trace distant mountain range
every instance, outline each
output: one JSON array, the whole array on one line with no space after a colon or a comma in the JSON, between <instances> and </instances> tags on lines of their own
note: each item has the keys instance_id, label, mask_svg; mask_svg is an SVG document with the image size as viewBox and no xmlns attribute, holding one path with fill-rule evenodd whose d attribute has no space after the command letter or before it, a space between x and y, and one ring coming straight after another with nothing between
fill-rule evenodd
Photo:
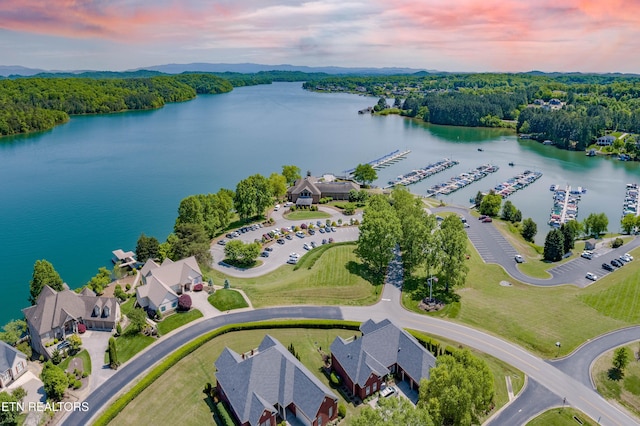
<instances>
[{"instance_id":1,"label":"distant mountain range","mask_svg":"<svg viewBox=\"0 0 640 426\"><path fill-rule=\"evenodd\" d=\"M189 71L196 72L208 72L221 73L226 72L249 73L255 73L263 71L295 71L307 73L348 74L371 75L410 74L426 70L409 68L393 67L376 68L364 67L336 67L332 66L322 67L297 66L288 64L274 65L269 65L249 63L235 64L217 63L191 63L187 64L168 64L137 68L129 71L133 74L141 75L140 71L154 71L169 74L177 74ZM83 70L47 70L31 68L20 66L6 66L0 65L0 76L4 77L13 76L32 76L40 74L47 76L58 74L65 76L87 73L102 73L97 71ZM437 72L432 69L428 72ZM107 70L104 74L110 74Z\"/></svg>"}]
</instances>

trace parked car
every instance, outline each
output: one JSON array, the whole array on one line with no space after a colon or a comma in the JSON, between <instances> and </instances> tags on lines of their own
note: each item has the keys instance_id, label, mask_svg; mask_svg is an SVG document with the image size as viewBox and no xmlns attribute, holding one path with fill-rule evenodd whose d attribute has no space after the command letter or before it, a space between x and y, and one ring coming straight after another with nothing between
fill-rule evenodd
<instances>
[{"instance_id":1,"label":"parked car","mask_svg":"<svg viewBox=\"0 0 640 426\"><path fill-rule=\"evenodd\" d=\"M317 245L313 240L310 245L311 245L312 248L316 248L317 246Z\"/></svg>"},{"instance_id":2,"label":"parked car","mask_svg":"<svg viewBox=\"0 0 640 426\"><path fill-rule=\"evenodd\" d=\"M391 397L397 395L397 389L393 386L389 386L384 388L380 391L379 397L383 398Z\"/></svg>"},{"instance_id":3,"label":"parked car","mask_svg":"<svg viewBox=\"0 0 640 426\"><path fill-rule=\"evenodd\" d=\"M321 221L319 219L316 223L317 226L319 227L323 227L323 225Z\"/></svg>"},{"instance_id":4,"label":"parked car","mask_svg":"<svg viewBox=\"0 0 640 426\"><path fill-rule=\"evenodd\" d=\"M481 222L485 223L489 223L492 222L492 218L487 216L486 218L485 216L484 220L483 218Z\"/></svg>"},{"instance_id":5,"label":"parked car","mask_svg":"<svg viewBox=\"0 0 640 426\"><path fill-rule=\"evenodd\" d=\"M631 261L631 258L627 257L629 256L622 255L619 257L619 261L620 260L626 263L627 263Z\"/></svg>"},{"instance_id":6,"label":"parked car","mask_svg":"<svg viewBox=\"0 0 640 426\"><path fill-rule=\"evenodd\" d=\"M634 259L633 256L628 253L624 253L626 254L622 255L630 260L628 261L632 261Z\"/></svg>"},{"instance_id":7,"label":"parked car","mask_svg":"<svg viewBox=\"0 0 640 426\"><path fill-rule=\"evenodd\" d=\"M277 203L274 207L274 211L278 211L279 210L281 206L278 204Z\"/></svg>"},{"instance_id":8,"label":"parked car","mask_svg":"<svg viewBox=\"0 0 640 426\"><path fill-rule=\"evenodd\" d=\"M203 290L203 285L202 283L198 283L193 286L193 291L195 292L199 292Z\"/></svg>"},{"instance_id":9,"label":"parked car","mask_svg":"<svg viewBox=\"0 0 640 426\"><path fill-rule=\"evenodd\" d=\"M608 271L614 271L615 269L614 267L607 263L603 263L602 266L602 268Z\"/></svg>"},{"instance_id":10,"label":"parked car","mask_svg":"<svg viewBox=\"0 0 640 426\"><path fill-rule=\"evenodd\" d=\"M288 234L284 237L288 240L292 240L292 238L291 234Z\"/></svg>"},{"instance_id":11,"label":"parked car","mask_svg":"<svg viewBox=\"0 0 640 426\"><path fill-rule=\"evenodd\" d=\"M309 244L305 243L303 246L304 249L307 250L311 250L311 246L310 248Z\"/></svg>"},{"instance_id":12,"label":"parked car","mask_svg":"<svg viewBox=\"0 0 640 426\"><path fill-rule=\"evenodd\" d=\"M265 247L265 251L269 252L273 251L273 247L269 246L267 247Z\"/></svg>"},{"instance_id":13,"label":"parked car","mask_svg":"<svg viewBox=\"0 0 640 426\"><path fill-rule=\"evenodd\" d=\"M278 240L277 238L277 243L282 245L283 244L285 243L284 239L280 238Z\"/></svg>"},{"instance_id":14,"label":"parked car","mask_svg":"<svg viewBox=\"0 0 640 426\"><path fill-rule=\"evenodd\" d=\"M295 252L291 252L293 253L290 253L289 257L292 258L298 259L301 256L297 253Z\"/></svg>"},{"instance_id":15,"label":"parked car","mask_svg":"<svg viewBox=\"0 0 640 426\"><path fill-rule=\"evenodd\" d=\"M586 278L593 281L597 280L597 276L594 274L590 272L589 271L586 275Z\"/></svg>"},{"instance_id":16,"label":"parked car","mask_svg":"<svg viewBox=\"0 0 640 426\"><path fill-rule=\"evenodd\" d=\"M464 222L463 224L464 228L469 228L470 226L471 225L467 222Z\"/></svg>"},{"instance_id":17,"label":"parked car","mask_svg":"<svg viewBox=\"0 0 640 426\"><path fill-rule=\"evenodd\" d=\"M326 225L325 230L327 233L328 233L332 231L331 227L327 226Z\"/></svg>"},{"instance_id":18,"label":"parked car","mask_svg":"<svg viewBox=\"0 0 640 426\"><path fill-rule=\"evenodd\" d=\"M298 260L297 258L289 258L287 261L288 264L297 264Z\"/></svg>"},{"instance_id":19,"label":"parked car","mask_svg":"<svg viewBox=\"0 0 640 426\"><path fill-rule=\"evenodd\" d=\"M518 254L516 255L515 256L515 261L518 263L523 263L524 261L524 260L523 256L522 256Z\"/></svg>"},{"instance_id":20,"label":"parked car","mask_svg":"<svg viewBox=\"0 0 640 426\"><path fill-rule=\"evenodd\" d=\"M326 232L324 228L319 228L319 232L324 234Z\"/></svg>"},{"instance_id":21,"label":"parked car","mask_svg":"<svg viewBox=\"0 0 640 426\"><path fill-rule=\"evenodd\" d=\"M265 251L263 251L260 256L262 257L266 257L265 258L269 257L269 252Z\"/></svg>"},{"instance_id":22,"label":"parked car","mask_svg":"<svg viewBox=\"0 0 640 426\"><path fill-rule=\"evenodd\" d=\"M581 257L587 259L591 260L593 257L593 252L589 251L583 251L581 255Z\"/></svg>"},{"instance_id":23,"label":"parked car","mask_svg":"<svg viewBox=\"0 0 640 426\"><path fill-rule=\"evenodd\" d=\"M332 232L337 232L337 231L336 227L331 227Z\"/></svg>"},{"instance_id":24,"label":"parked car","mask_svg":"<svg viewBox=\"0 0 640 426\"><path fill-rule=\"evenodd\" d=\"M323 246L325 244L327 244L327 239L323 239L322 242Z\"/></svg>"},{"instance_id":25,"label":"parked car","mask_svg":"<svg viewBox=\"0 0 640 426\"><path fill-rule=\"evenodd\" d=\"M483 220L489 216L483 215L479 216L478 219L482 221Z\"/></svg>"},{"instance_id":26,"label":"parked car","mask_svg":"<svg viewBox=\"0 0 640 426\"><path fill-rule=\"evenodd\" d=\"M334 241L334 239L333 238L329 238L328 241L328 243L333 243Z\"/></svg>"},{"instance_id":27,"label":"parked car","mask_svg":"<svg viewBox=\"0 0 640 426\"><path fill-rule=\"evenodd\" d=\"M618 268L622 266L622 262L616 259L614 259L610 262L612 266L618 267Z\"/></svg>"},{"instance_id":28,"label":"parked car","mask_svg":"<svg viewBox=\"0 0 640 426\"><path fill-rule=\"evenodd\" d=\"M226 245L227 241L228 240L222 239L218 241L218 244L223 246Z\"/></svg>"},{"instance_id":29,"label":"parked car","mask_svg":"<svg viewBox=\"0 0 640 426\"><path fill-rule=\"evenodd\" d=\"M308 231L309 235L315 235L315 231L313 229L309 229Z\"/></svg>"},{"instance_id":30,"label":"parked car","mask_svg":"<svg viewBox=\"0 0 640 426\"><path fill-rule=\"evenodd\" d=\"M235 237L230 233L228 233L224 236L229 239L231 239Z\"/></svg>"}]
</instances>

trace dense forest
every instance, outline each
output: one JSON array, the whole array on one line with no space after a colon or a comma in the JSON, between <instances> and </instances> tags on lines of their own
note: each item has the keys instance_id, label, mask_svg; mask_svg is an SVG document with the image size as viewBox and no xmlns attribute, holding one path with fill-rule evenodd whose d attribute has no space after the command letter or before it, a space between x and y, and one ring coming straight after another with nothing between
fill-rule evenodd
<instances>
[{"instance_id":1,"label":"dense forest","mask_svg":"<svg viewBox=\"0 0 640 426\"><path fill-rule=\"evenodd\" d=\"M232 85L227 81L217 76L208 74L181 74L172 76L161 76L138 78L104 78L98 79L86 77L60 78L25 78L0 80L0 136L11 135L49 129L68 120L70 115L79 114L90 114L158 108L169 102L178 102L194 98L198 94L212 94L232 91Z\"/></svg>"},{"instance_id":2,"label":"dense forest","mask_svg":"<svg viewBox=\"0 0 640 426\"><path fill-rule=\"evenodd\" d=\"M518 74L438 74L419 73L411 75L365 77L333 76L324 79L306 82L304 88L317 91L345 92L358 93L387 98L396 98L394 105L402 115L419 118L435 124L495 127L515 127L517 131L540 141L551 140L560 148L582 150L592 144L596 138L610 131L640 133L640 76L609 74L605 75L528 73Z\"/></svg>"}]
</instances>

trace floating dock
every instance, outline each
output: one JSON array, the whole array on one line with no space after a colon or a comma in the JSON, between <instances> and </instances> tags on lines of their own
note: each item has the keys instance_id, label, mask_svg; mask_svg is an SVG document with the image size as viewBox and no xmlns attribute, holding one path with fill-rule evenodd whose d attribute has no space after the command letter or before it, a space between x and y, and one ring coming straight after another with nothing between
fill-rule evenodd
<instances>
[{"instance_id":1,"label":"floating dock","mask_svg":"<svg viewBox=\"0 0 640 426\"><path fill-rule=\"evenodd\" d=\"M495 186L493 189L497 194L501 195L503 199L507 197L520 190L525 188L536 181L542 176L541 172L527 170L511 178L506 181Z\"/></svg>"},{"instance_id":2,"label":"floating dock","mask_svg":"<svg viewBox=\"0 0 640 426\"><path fill-rule=\"evenodd\" d=\"M491 164L485 164L452 178L446 182L434 185L427 190L427 197L431 197L439 195L447 195L456 191L484 178L490 174L499 170L499 167Z\"/></svg>"},{"instance_id":3,"label":"floating dock","mask_svg":"<svg viewBox=\"0 0 640 426\"><path fill-rule=\"evenodd\" d=\"M395 181L389 181L387 188L399 185L407 186L421 181L435 174L445 170L458 164L458 161L445 158L445 159L429 165L423 168L414 170L404 175L398 176Z\"/></svg>"},{"instance_id":4,"label":"floating dock","mask_svg":"<svg viewBox=\"0 0 640 426\"><path fill-rule=\"evenodd\" d=\"M626 183L626 192L624 201L622 217L632 213L634 216L638 216L640 213L640 209L639 201L640 201L638 184L634 183Z\"/></svg>"},{"instance_id":5,"label":"floating dock","mask_svg":"<svg viewBox=\"0 0 640 426\"><path fill-rule=\"evenodd\" d=\"M376 171L387 166L395 163L405 158L412 151L408 150L403 151L397 150L384 156L366 163L372 166ZM351 177L356 169L354 168L343 171L343 172L346 177Z\"/></svg>"},{"instance_id":6,"label":"floating dock","mask_svg":"<svg viewBox=\"0 0 640 426\"><path fill-rule=\"evenodd\" d=\"M549 224L553 227L559 227L563 224L571 220L576 220L578 212L578 203L582 197L580 196L587 191L579 187L573 191L570 185L562 188L558 185L552 185L554 193L554 204L550 216Z\"/></svg>"}]
</instances>

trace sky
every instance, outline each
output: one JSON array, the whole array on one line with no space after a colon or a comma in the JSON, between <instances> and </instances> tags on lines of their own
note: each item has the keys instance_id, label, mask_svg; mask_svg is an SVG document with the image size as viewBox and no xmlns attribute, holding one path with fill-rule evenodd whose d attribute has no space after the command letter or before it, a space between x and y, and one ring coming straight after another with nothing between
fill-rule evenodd
<instances>
[{"instance_id":1,"label":"sky","mask_svg":"<svg viewBox=\"0 0 640 426\"><path fill-rule=\"evenodd\" d=\"M314 66L376 67L405 67L447 71L478 72L559 71L640 73L640 0L226 0L0 0L0 65L18 65L49 70L125 70L160 64L193 62L283 64Z\"/></svg>"}]
</instances>

